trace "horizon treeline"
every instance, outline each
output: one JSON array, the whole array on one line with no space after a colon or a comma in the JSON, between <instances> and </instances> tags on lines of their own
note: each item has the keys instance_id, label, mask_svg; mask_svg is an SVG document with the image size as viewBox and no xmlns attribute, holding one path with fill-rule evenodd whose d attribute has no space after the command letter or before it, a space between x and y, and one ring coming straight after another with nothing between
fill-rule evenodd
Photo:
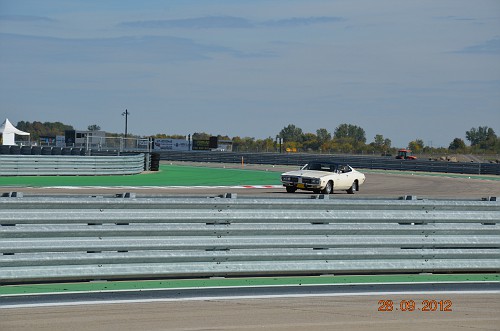
<instances>
[{"instance_id":1,"label":"horizon treeline","mask_svg":"<svg viewBox=\"0 0 500 331\"><path fill-rule=\"evenodd\" d=\"M365 130L359 126L345 123L336 127L332 133L324 128L317 129L315 133L306 133L300 128L291 123L274 136L263 139L256 139L252 137L230 137L226 135L216 135L203 132L192 133L192 139L207 139L211 136L216 136L220 139L232 141L234 151L263 152L273 152L291 150L299 152L324 153L383 154L393 154L400 148L409 148L416 154L434 153L500 153L500 139L492 128L486 126L474 127L464 133L469 145L461 138L454 138L450 143L448 148L442 147L437 148L425 145L423 139L418 138L409 142L407 146L392 146L392 140L381 134L377 134L373 137L371 142L367 142ZM31 139L36 141L42 136L51 136L64 135L64 130L73 130L73 126L59 122L19 121L15 127L31 134ZM170 135L162 133L146 137L157 138L186 139L185 135L174 134ZM88 126L88 131L100 130L100 126L93 124ZM120 133L107 133L108 136L117 137L125 136ZM126 137L140 137L129 133Z\"/></svg>"}]
</instances>

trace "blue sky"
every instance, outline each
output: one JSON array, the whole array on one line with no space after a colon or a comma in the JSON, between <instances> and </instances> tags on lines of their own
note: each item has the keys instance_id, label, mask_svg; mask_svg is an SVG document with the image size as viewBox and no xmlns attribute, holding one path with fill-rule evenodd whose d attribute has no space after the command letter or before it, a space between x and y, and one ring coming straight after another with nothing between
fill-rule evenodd
<instances>
[{"instance_id":1,"label":"blue sky","mask_svg":"<svg viewBox=\"0 0 500 331\"><path fill-rule=\"evenodd\" d=\"M473 127L490 126L500 136L500 1L496 0L275 0L180 0L176 1L142 0L73 1L63 0L0 0L0 118L8 117L14 124L20 121L60 121L81 130L94 123L109 132L124 132L125 121L122 112L129 110L128 132L139 135L166 134L187 134L196 132L258 138L275 137L287 124L293 124L309 133L323 127L332 132L341 123L358 125L365 130L369 143L377 133L392 140L394 147L405 147L410 140L422 139L426 145L447 147L455 137L465 139L465 132Z\"/></svg>"}]
</instances>

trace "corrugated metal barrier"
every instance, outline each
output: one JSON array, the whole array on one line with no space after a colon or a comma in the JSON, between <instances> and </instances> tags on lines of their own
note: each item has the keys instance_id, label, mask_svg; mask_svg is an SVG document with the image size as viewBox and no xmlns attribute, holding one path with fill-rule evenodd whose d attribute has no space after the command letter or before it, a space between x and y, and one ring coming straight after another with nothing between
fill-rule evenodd
<instances>
[{"instance_id":1,"label":"corrugated metal barrier","mask_svg":"<svg viewBox=\"0 0 500 331\"><path fill-rule=\"evenodd\" d=\"M111 279L147 279L160 277L254 276L289 275L474 272L500 272L500 204L494 197L481 201L464 201L418 200L411 196L396 200L374 200L342 199L319 195L313 199L281 198L270 199L240 198L233 194L210 198L136 198L132 192L112 197L23 197L19 193L0 198L0 283L22 283L40 281L98 280Z\"/></svg>"},{"instance_id":2,"label":"corrugated metal barrier","mask_svg":"<svg viewBox=\"0 0 500 331\"><path fill-rule=\"evenodd\" d=\"M100 175L131 174L141 173L144 169L144 154L120 156L90 156L68 155L0 155L0 176L22 176L31 175L35 176L42 175Z\"/></svg>"},{"instance_id":3,"label":"corrugated metal barrier","mask_svg":"<svg viewBox=\"0 0 500 331\"><path fill-rule=\"evenodd\" d=\"M285 165L295 165L300 166L305 164L314 160L319 160L346 163L356 168L388 170L417 171L448 173L479 174L482 175L500 175L500 164L492 163L480 163L450 162L422 160L398 160L391 157L384 157L345 155L309 154L296 153L292 154L262 153L213 152L197 152L161 151L161 160L226 163L237 163L262 164Z\"/></svg>"}]
</instances>

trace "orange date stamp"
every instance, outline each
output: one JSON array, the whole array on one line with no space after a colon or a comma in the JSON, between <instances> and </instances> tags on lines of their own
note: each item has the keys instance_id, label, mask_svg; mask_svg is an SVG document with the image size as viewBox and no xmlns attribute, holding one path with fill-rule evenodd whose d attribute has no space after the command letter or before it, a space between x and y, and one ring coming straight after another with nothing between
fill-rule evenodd
<instances>
[{"instance_id":1,"label":"orange date stamp","mask_svg":"<svg viewBox=\"0 0 500 331\"><path fill-rule=\"evenodd\" d=\"M437 300L433 299L417 300L403 300L395 301L388 299L383 299L378 301L378 311L383 312L401 311L406 312L420 311L425 312L451 312L453 304L452 300Z\"/></svg>"}]
</instances>

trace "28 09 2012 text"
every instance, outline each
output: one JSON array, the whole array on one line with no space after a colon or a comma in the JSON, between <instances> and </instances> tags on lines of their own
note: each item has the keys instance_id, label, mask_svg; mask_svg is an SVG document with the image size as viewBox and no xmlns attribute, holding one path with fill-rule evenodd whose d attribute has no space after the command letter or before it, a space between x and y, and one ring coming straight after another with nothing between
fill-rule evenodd
<instances>
[{"instance_id":1,"label":"28 09 2012 text","mask_svg":"<svg viewBox=\"0 0 500 331\"><path fill-rule=\"evenodd\" d=\"M394 301L389 299L382 299L378 301L378 311L383 312L401 311L406 312L420 311L425 312L451 312L453 304L452 300L444 299L438 300L434 299L416 300L411 299L407 300Z\"/></svg>"}]
</instances>

